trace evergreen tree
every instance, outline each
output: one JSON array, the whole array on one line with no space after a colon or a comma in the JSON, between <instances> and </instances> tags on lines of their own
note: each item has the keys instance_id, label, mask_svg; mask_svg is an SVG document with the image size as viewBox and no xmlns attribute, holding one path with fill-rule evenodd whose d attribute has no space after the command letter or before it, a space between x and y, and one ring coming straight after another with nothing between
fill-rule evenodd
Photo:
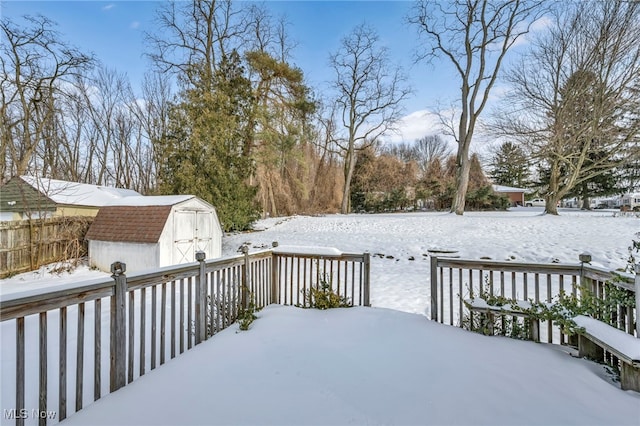
<instances>
[{"instance_id":1,"label":"evergreen tree","mask_svg":"<svg viewBox=\"0 0 640 426\"><path fill-rule=\"evenodd\" d=\"M156 146L159 167L160 191L167 193L196 195L215 206L224 231L245 230L260 216L255 201L256 188L249 184L254 162L246 149L253 144L253 113L254 103L250 81L246 77L239 55L235 51L224 57L211 79L207 78L207 68L195 69L193 73L200 76L200 83L183 91L181 95L182 101L173 107L170 112L169 132Z\"/></svg>"},{"instance_id":2,"label":"evergreen tree","mask_svg":"<svg viewBox=\"0 0 640 426\"><path fill-rule=\"evenodd\" d=\"M510 142L505 142L500 146L493 159L491 165L491 171L490 175L495 184L514 187L527 187L530 183L530 179L529 160L525 152L520 146Z\"/></svg>"}]
</instances>

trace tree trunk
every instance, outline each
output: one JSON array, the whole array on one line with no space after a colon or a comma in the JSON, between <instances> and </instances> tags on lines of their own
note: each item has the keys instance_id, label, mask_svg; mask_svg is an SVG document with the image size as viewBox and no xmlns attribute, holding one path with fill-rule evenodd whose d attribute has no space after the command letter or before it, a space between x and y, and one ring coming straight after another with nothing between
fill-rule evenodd
<instances>
[{"instance_id":1,"label":"tree trunk","mask_svg":"<svg viewBox=\"0 0 640 426\"><path fill-rule=\"evenodd\" d=\"M350 193L351 189L350 186L354 171L356 159L355 158L355 152L351 152L347 153L345 168L345 180L343 190L343 197L341 207L341 213L346 214L350 213L350 209L351 205L350 200Z\"/></svg>"},{"instance_id":2,"label":"tree trunk","mask_svg":"<svg viewBox=\"0 0 640 426\"><path fill-rule=\"evenodd\" d=\"M544 213L554 215L558 215L557 206L558 202L560 198L559 190L560 184L560 171L558 165L556 163L552 164L549 180L549 187L547 193L545 197L545 209Z\"/></svg>"},{"instance_id":3,"label":"tree trunk","mask_svg":"<svg viewBox=\"0 0 640 426\"><path fill-rule=\"evenodd\" d=\"M558 212L557 207L559 199L555 195L551 195L546 198L545 199L545 209L544 213L555 215L558 215Z\"/></svg>"},{"instance_id":4,"label":"tree trunk","mask_svg":"<svg viewBox=\"0 0 640 426\"><path fill-rule=\"evenodd\" d=\"M582 183L581 188L582 207L580 207L584 210L590 210L590 202L588 190L588 184L586 181Z\"/></svg>"},{"instance_id":5,"label":"tree trunk","mask_svg":"<svg viewBox=\"0 0 640 426\"><path fill-rule=\"evenodd\" d=\"M456 191L452 201L451 212L457 215L463 215L465 207L467 190L468 190L469 179L470 163L468 154L469 150L469 143L464 142L462 146L459 149L456 158Z\"/></svg>"}]
</instances>

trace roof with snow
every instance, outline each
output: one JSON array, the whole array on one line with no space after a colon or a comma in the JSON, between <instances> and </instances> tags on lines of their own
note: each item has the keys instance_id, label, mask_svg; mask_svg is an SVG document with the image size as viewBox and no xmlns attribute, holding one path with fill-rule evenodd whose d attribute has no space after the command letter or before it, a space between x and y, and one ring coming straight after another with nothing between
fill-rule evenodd
<instances>
[{"instance_id":1,"label":"roof with snow","mask_svg":"<svg viewBox=\"0 0 640 426\"><path fill-rule=\"evenodd\" d=\"M129 206L133 207L156 206L171 206L195 198L195 195L174 195L152 196L143 196L138 194L134 196L120 198L112 201L107 206Z\"/></svg>"},{"instance_id":2,"label":"roof with snow","mask_svg":"<svg viewBox=\"0 0 640 426\"><path fill-rule=\"evenodd\" d=\"M58 204L98 207L106 206L112 202L126 197L137 196L141 196L138 192L133 190L106 186L94 185L60 180L30 176L21 176L20 179L28 184L39 192L45 195L54 202Z\"/></svg>"},{"instance_id":3,"label":"roof with snow","mask_svg":"<svg viewBox=\"0 0 640 426\"><path fill-rule=\"evenodd\" d=\"M500 185L492 185L494 191L497 192L519 192L530 193L531 191L530 189L513 187Z\"/></svg>"}]
</instances>

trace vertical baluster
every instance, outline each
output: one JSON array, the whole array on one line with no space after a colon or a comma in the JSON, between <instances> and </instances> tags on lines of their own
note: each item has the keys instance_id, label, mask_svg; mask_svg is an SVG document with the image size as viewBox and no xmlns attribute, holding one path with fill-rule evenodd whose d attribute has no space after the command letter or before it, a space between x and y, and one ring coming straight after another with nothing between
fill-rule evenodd
<instances>
[{"instance_id":1,"label":"vertical baluster","mask_svg":"<svg viewBox=\"0 0 640 426\"><path fill-rule=\"evenodd\" d=\"M139 375L142 376L145 374L146 368L146 308L147 302L146 289L144 286L140 291L140 330L139 328L140 340L139 363L140 363L139 370Z\"/></svg>"},{"instance_id":2,"label":"vertical baluster","mask_svg":"<svg viewBox=\"0 0 640 426\"><path fill-rule=\"evenodd\" d=\"M47 313L42 311L39 315L39 361L39 403L38 407L40 412L46 412L47 408ZM39 425L46 425L46 418L39 418Z\"/></svg>"},{"instance_id":3,"label":"vertical baluster","mask_svg":"<svg viewBox=\"0 0 640 426\"><path fill-rule=\"evenodd\" d=\"M163 365L165 363L166 345L166 307L167 303L166 290L166 282L163 282L161 289L161 314L160 337L160 365Z\"/></svg>"},{"instance_id":4,"label":"vertical baluster","mask_svg":"<svg viewBox=\"0 0 640 426\"><path fill-rule=\"evenodd\" d=\"M76 371L76 412L83 408L83 399L84 355L84 331L85 303L78 303L77 344Z\"/></svg>"},{"instance_id":5,"label":"vertical baluster","mask_svg":"<svg viewBox=\"0 0 640 426\"><path fill-rule=\"evenodd\" d=\"M171 344L171 359L175 358L176 354L176 281L172 279L171 284L171 341L170 346Z\"/></svg>"},{"instance_id":6,"label":"vertical baluster","mask_svg":"<svg viewBox=\"0 0 640 426\"><path fill-rule=\"evenodd\" d=\"M463 289L463 276L462 269L458 269L458 284L459 294L458 298L459 304L459 327L463 327L464 306L463 303L464 296Z\"/></svg>"},{"instance_id":7,"label":"vertical baluster","mask_svg":"<svg viewBox=\"0 0 640 426\"><path fill-rule=\"evenodd\" d=\"M128 311L129 315L128 334L128 383L132 382L134 377L133 377L135 349L134 347L135 321L134 317L135 313L135 298L134 291L129 291L129 307Z\"/></svg>"},{"instance_id":8,"label":"vertical baluster","mask_svg":"<svg viewBox=\"0 0 640 426\"><path fill-rule=\"evenodd\" d=\"M60 323L59 332L59 362L60 366L59 377L59 388L58 392L59 396L58 415L60 422L66 418L67 400L67 307L62 307L59 311L59 319Z\"/></svg>"},{"instance_id":9,"label":"vertical baluster","mask_svg":"<svg viewBox=\"0 0 640 426\"><path fill-rule=\"evenodd\" d=\"M101 334L102 329L101 312L101 298L94 301L94 402L101 398Z\"/></svg>"},{"instance_id":10,"label":"vertical baluster","mask_svg":"<svg viewBox=\"0 0 640 426\"><path fill-rule=\"evenodd\" d=\"M184 279L180 278L180 310L179 314L180 328L179 332L180 332L180 347L179 351L181 355L184 351L185 346L184 343L185 331L185 306L184 293L185 295Z\"/></svg>"},{"instance_id":11,"label":"vertical baluster","mask_svg":"<svg viewBox=\"0 0 640 426\"><path fill-rule=\"evenodd\" d=\"M151 288L151 295L152 299L151 304L151 347L150 360L151 362L150 369L153 370L156 368L157 344L157 288L155 284Z\"/></svg>"},{"instance_id":12,"label":"vertical baluster","mask_svg":"<svg viewBox=\"0 0 640 426\"><path fill-rule=\"evenodd\" d=\"M25 321L23 316L16 319L16 409L18 413L25 409ZM23 416L19 416L16 420L16 425L19 426L24 425L24 420Z\"/></svg>"}]
</instances>

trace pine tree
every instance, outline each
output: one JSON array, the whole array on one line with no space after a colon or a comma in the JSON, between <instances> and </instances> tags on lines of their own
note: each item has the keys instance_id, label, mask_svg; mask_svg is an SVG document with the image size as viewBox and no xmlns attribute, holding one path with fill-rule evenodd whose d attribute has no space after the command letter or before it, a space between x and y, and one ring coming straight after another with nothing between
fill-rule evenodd
<instances>
[{"instance_id":1,"label":"pine tree","mask_svg":"<svg viewBox=\"0 0 640 426\"><path fill-rule=\"evenodd\" d=\"M505 142L500 146L493 159L491 165L491 171L490 175L495 184L514 187L527 187L530 183L530 178L529 161L525 152L520 146L510 142Z\"/></svg>"},{"instance_id":2,"label":"pine tree","mask_svg":"<svg viewBox=\"0 0 640 426\"><path fill-rule=\"evenodd\" d=\"M166 193L196 195L214 205L225 231L245 230L260 216L255 201L256 188L249 184L253 169L253 160L246 149L253 144L253 123L251 118L254 104L250 82L245 76L239 55L235 51L223 58L214 75L209 79L205 68L193 71L200 74L200 83L183 91L181 95L182 101L173 107L170 113L170 131L156 146L159 168L160 190Z\"/></svg>"}]
</instances>

